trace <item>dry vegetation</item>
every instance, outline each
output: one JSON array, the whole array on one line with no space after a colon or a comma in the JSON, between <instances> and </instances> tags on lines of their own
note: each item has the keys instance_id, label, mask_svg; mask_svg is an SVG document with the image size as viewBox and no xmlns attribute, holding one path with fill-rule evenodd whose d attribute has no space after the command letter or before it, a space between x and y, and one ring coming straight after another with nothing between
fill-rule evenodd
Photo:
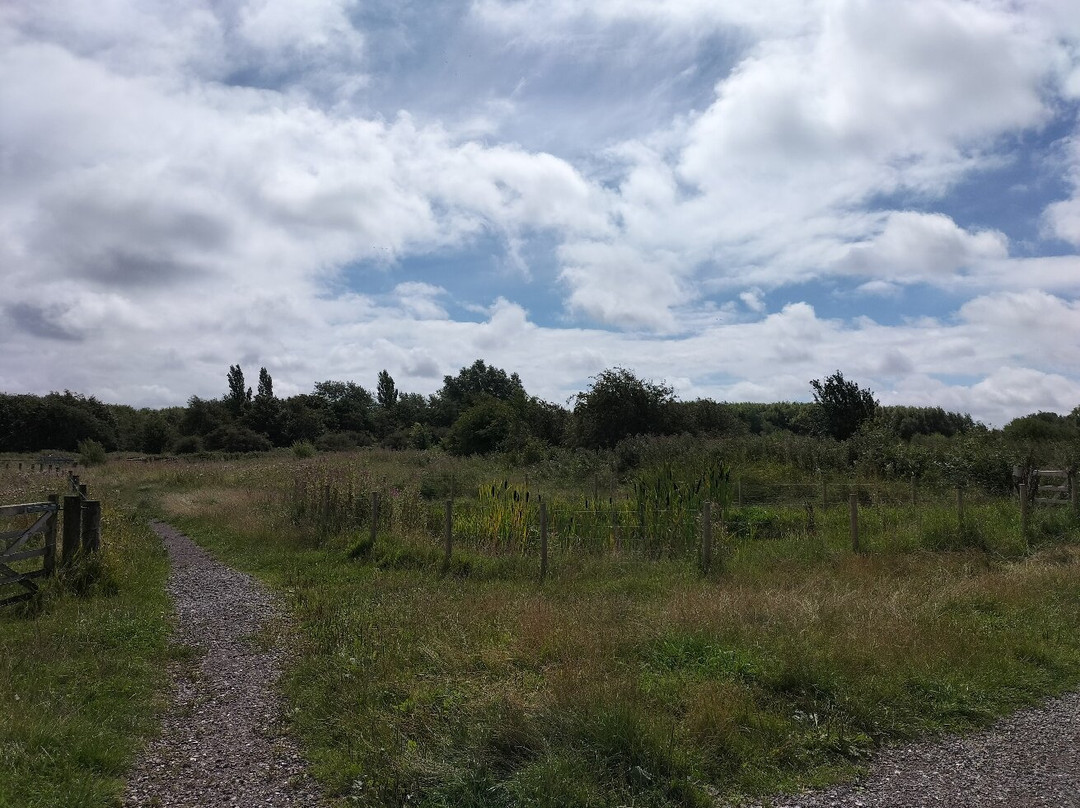
<instances>
[{"instance_id":1,"label":"dry vegetation","mask_svg":"<svg viewBox=\"0 0 1080 808\"><path fill-rule=\"evenodd\" d=\"M1028 544L1018 533L1015 508L1007 500L970 497L962 530L946 493L935 503L923 491L917 519L897 505L866 509L869 553L851 553L843 506L819 510L813 535L802 517L730 507L724 517L719 569L703 578L691 555L564 549L554 553L549 579L540 583L531 544L499 549L464 531L449 571L441 568L441 504L450 487L470 493L506 476L523 486L523 473L472 460L454 464L440 454L374 452L300 461L290 458L160 465L112 464L92 472L90 483L102 496L172 520L230 563L258 574L283 593L294 612L299 639L285 684L292 724L323 782L341 805L696 805L841 777L881 743L941 729L970 726L1080 682L1080 562L1075 521L1059 514L1034 525ZM592 478L534 466L529 479L551 501L587 493ZM373 489L384 493L387 506L375 542L370 545L363 504ZM352 511L312 505L312 489L324 498L327 484ZM753 517L762 531L740 534L737 520ZM468 526L469 508L462 500L454 514Z\"/></svg>"}]
</instances>

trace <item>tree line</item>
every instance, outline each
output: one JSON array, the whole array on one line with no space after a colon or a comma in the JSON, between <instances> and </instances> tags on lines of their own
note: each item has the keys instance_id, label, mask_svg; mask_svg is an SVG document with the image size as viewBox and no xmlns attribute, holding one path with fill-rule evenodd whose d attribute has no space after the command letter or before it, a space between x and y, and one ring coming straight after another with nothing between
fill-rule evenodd
<instances>
[{"instance_id":1,"label":"tree line","mask_svg":"<svg viewBox=\"0 0 1080 808\"><path fill-rule=\"evenodd\" d=\"M967 415L932 407L882 407L872 393L838 372L810 383L811 402L733 403L702 399L679 401L669 386L642 378L620 366L597 373L589 387L559 406L527 393L519 376L478 360L445 378L440 389L430 396L400 391L386 369L379 373L373 392L353 381L328 380L315 384L312 392L281 398L275 394L272 375L262 367L253 391L240 365L229 366L221 398L191 397L185 406L149 410L109 403L68 391L41 396L0 394L0 452L28 452L48 449L75 452L82 441L94 441L109 451L188 454L207 452L250 452L300 444L326 451L372 446L421 449L437 446L458 455L515 452L528 460L554 447L611 449L630 437L674 435L731 436L786 434L848 442L871 435L908 444L920 436L956 436L990 431ZM1003 432L1023 440L1075 440L1080 433L1080 406L1068 416L1042 412L1016 419Z\"/></svg>"}]
</instances>

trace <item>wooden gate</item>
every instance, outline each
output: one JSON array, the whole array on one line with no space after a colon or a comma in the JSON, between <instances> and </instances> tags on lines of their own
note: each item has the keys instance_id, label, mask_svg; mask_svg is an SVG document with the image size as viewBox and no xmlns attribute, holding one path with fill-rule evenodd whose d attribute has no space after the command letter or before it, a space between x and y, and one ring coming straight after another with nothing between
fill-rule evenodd
<instances>
[{"instance_id":1,"label":"wooden gate","mask_svg":"<svg viewBox=\"0 0 1080 808\"><path fill-rule=\"evenodd\" d=\"M1059 469L1036 469L1031 472L1033 502L1041 504L1050 504L1071 505L1075 507L1076 502L1075 475L1071 470Z\"/></svg>"},{"instance_id":2,"label":"wooden gate","mask_svg":"<svg viewBox=\"0 0 1080 808\"><path fill-rule=\"evenodd\" d=\"M39 588L33 579L49 576L54 572L57 529L58 502L54 500L49 502L0 506L0 520L28 514L41 514L29 527L0 533L0 606L32 598ZM31 549L25 549L31 538L38 534L44 534L42 546ZM28 569L24 562L36 558L42 558L41 567ZM15 594L5 594L14 590Z\"/></svg>"}]
</instances>

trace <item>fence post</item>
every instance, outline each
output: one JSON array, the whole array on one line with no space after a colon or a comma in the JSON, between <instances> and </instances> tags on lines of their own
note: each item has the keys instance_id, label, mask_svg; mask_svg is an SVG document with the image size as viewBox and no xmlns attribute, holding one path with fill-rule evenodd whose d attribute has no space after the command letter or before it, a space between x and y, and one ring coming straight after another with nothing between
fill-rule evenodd
<instances>
[{"instance_id":1,"label":"fence post","mask_svg":"<svg viewBox=\"0 0 1080 808\"><path fill-rule=\"evenodd\" d=\"M849 497L850 521L850 528L852 547L853 552L860 552L859 528L858 517L858 493L852 492Z\"/></svg>"},{"instance_id":2,"label":"fence post","mask_svg":"<svg viewBox=\"0 0 1080 808\"><path fill-rule=\"evenodd\" d=\"M1074 516L1080 516L1080 498L1078 498L1077 474L1074 469L1068 475L1069 492L1072 512Z\"/></svg>"},{"instance_id":3,"label":"fence post","mask_svg":"<svg viewBox=\"0 0 1080 808\"><path fill-rule=\"evenodd\" d=\"M444 538L444 556L443 567L444 571L449 571L451 563L452 553L452 517L453 501L448 499L445 503Z\"/></svg>"},{"instance_id":4,"label":"fence post","mask_svg":"<svg viewBox=\"0 0 1080 808\"><path fill-rule=\"evenodd\" d=\"M712 532L711 501L705 501L702 505L702 570L704 574L708 575L712 562Z\"/></svg>"},{"instance_id":5,"label":"fence post","mask_svg":"<svg viewBox=\"0 0 1080 808\"><path fill-rule=\"evenodd\" d=\"M81 542L84 553L96 553L100 548L100 537L101 503L95 500L87 500L83 503L84 509L84 516L81 528Z\"/></svg>"},{"instance_id":6,"label":"fence post","mask_svg":"<svg viewBox=\"0 0 1080 808\"><path fill-rule=\"evenodd\" d=\"M45 553L43 566L46 575L50 577L54 575L56 568L56 547L59 504L59 495L50 493L48 500L55 507L46 523L44 539Z\"/></svg>"},{"instance_id":7,"label":"fence post","mask_svg":"<svg viewBox=\"0 0 1080 808\"><path fill-rule=\"evenodd\" d=\"M1029 505L1027 492L1028 486L1024 483L1020 483L1018 487L1019 489L1021 520L1021 532L1026 544L1028 534L1029 520Z\"/></svg>"},{"instance_id":8,"label":"fence post","mask_svg":"<svg viewBox=\"0 0 1080 808\"><path fill-rule=\"evenodd\" d=\"M963 531L964 527L964 508L963 487L958 484L956 491L956 497L958 518L958 522L960 530Z\"/></svg>"},{"instance_id":9,"label":"fence post","mask_svg":"<svg viewBox=\"0 0 1080 808\"><path fill-rule=\"evenodd\" d=\"M63 528L61 562L61 568L67 568L71 564L80 544L81 536L81 509L82 501L80 495L66 495L63 502Z\"/></svg>"},{"instance_id":10,"label":"fence post","mask_svg":"<svg viewBox=\"0 0 1080 808\"><path fill-rule=\"evenodd\" d=\"M546 578L548 567L548 537L547 504L541 501L539 510L540 528L540 542L541 558L540 577L542 581Z\"/></svg>"}]
</instances>

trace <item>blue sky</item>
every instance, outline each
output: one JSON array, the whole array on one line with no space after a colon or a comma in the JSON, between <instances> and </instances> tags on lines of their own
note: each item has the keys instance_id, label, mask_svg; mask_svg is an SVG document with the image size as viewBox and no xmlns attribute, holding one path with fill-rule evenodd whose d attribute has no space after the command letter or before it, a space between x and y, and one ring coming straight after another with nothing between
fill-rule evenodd
<instances>
[{"instance_id":1,"label":"blue sky","mask_svg":"<svg viewBox=\"0 0 1080 808\"><path fill-rule=\"evenodd\" d=\"M620 365L673 385L680 397L725 400L807 400L811 381L840 369L889 404L940 405L997 425L1035 410L1067 412L1080 403L1080 3L1075 0L799 0L749 3L708 0L459 0L441 3L373 0L40 1L0 5L0 391L40 393L67 388L143 407L223 394L228 366L240 361L252 377L265 365L280 395L309 391L316 381L348 378L371 388L384 367L403 390L426 393L476 357L520 374L530 392L562 403L605 367Z\"/></svg>"}]
</instances>

